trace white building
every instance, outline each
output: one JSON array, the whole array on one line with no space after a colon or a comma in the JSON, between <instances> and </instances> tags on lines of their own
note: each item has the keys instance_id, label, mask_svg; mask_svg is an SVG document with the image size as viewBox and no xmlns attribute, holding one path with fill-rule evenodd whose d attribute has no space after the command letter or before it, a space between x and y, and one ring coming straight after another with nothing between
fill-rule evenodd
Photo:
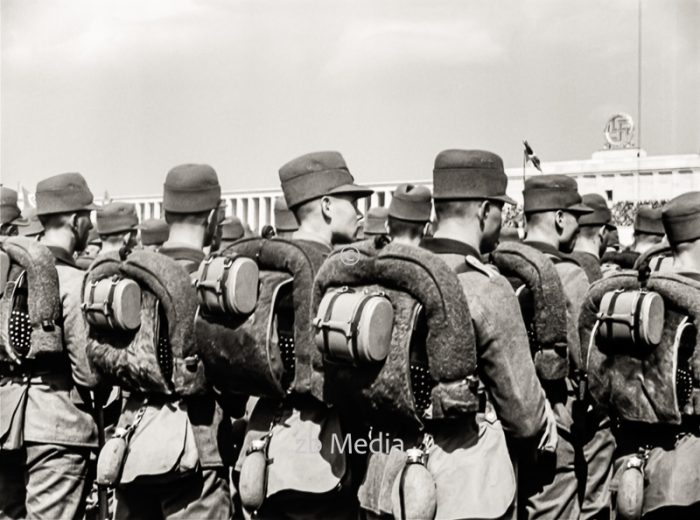
<instances>
[{"instance_id":1,"label":"white building","mask_svg":"<svg viewBox=\"0 0 700 520\"><path fill-rule=\"evenodd\" d=\"M687 191L700 190L700 154L656 156L647 156L643 150L624 148L595 152L591 159L542 163L542 171L547 174L565 174L576 178L581 193L599 192L611 202L668 199ZM283 195L279 189L228 191L223 193L227 215L236 215L250 225L252 229L258 230L265 224L274 224L273 206L275 198ZM405 182L426 185L432 189L432 179L401 179L388 183L373 183L368 185L376 191L372 197L361 202L361 209L365 211L369 207L389 204L392 192L398 184ZM141 219L162 217L162 196L138 197L114 197L113 200L136 202ZM522 202L523 168L508 168L506 172L509 178L508 195ZM535 169L529 166L524 173L526 177L541 174Z\"/></svg>"}]
</instances>

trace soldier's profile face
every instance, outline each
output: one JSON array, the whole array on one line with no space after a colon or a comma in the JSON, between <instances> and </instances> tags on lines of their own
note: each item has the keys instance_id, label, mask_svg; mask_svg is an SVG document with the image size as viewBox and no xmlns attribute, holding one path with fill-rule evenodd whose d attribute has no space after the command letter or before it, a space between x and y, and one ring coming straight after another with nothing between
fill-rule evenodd
<instances>
[{"instance_id":1,"label":"soldier's profile face","mask_svg":"<svg viewBox=\"0 0 700 520\"><path fill-rule=\"evenodd\" d=\"M329 196L330 203L327 210L327 215L331 229L333 243L348 243L353 241L359 224L358 217L357 198L347 195Z\"/></svg>"}]
</instances>

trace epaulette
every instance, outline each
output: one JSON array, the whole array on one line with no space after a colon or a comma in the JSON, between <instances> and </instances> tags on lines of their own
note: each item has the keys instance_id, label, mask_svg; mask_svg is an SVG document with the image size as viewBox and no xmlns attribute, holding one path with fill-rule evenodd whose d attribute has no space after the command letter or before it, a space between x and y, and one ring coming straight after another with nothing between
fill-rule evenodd
<instances>
[{"instance_id":1,"label":"epaulette","mask_svg":"<svg viewBox=\"0 0 700 520\"><path fill-rule=\"evenodd\" d=\"M465 258L466 264L475 270L480 272L491 278L495 277L499 273L497 269L493 266L484 263L474 256L468 254Z\"/></svg>"}]
</instances>

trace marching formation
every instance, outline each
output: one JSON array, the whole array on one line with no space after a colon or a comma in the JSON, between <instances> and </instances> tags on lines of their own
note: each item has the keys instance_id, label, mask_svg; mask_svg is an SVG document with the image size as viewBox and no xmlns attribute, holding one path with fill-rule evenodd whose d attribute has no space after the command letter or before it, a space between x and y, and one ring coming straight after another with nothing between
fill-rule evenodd
<instances>
[{"instance_id":1,"label":"marching formation","mask_svg":"<svg viewBox=\"0 0 700 520\"><path fill-rule=\"evenodd\" d=\"M524 186L524 237L502 226L505 205L512 205L501 157L482 150L445 150L435 157L432 189L407 183L397 187L387 208L371 208L363 219L357 202L373 192L356 184L340 152L315 152L295 158L278 169L283 195L274 206L276 227L267 226L257 235L236 217L224 218L218 172L206 164L177 165L167 173L163 193L164 218L139 222L134 204L116 202L97 207L84 176L70 172L44 179L36 186L36 207L20 212L15 191L0 186L0 518L17 519L438 519L634 519L700 516L700 338L695 322L700 320L700 192L683 193L659 209L639 208L632 247L622 250L606 199L597 194L580 194L575 179L561 174L529 177Z\"/></svg>"}]
</instances>

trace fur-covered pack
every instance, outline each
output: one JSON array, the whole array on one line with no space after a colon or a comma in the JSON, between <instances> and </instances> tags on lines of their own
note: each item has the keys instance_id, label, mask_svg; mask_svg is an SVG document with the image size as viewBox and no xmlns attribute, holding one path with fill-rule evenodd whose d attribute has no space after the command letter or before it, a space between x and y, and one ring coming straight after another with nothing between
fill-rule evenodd
<instances>
[{"instance_id":1,"label":"fur-covered pack","mask_svg":"<svg viewBox=\"0 0 700 520\"><path fill-rule=\"evenodd\" d=\"M545 254L525 244L507 242L500 245L491 255L491 261L511 283L518 297L530 340L531 349L538 376L544 380L556 380L565 378L569 372L568 355L566 299L561 281L554 264Z\"/></svg>"},{"instance_id":2,"label":"fur-covered pack","mask_svg":"<svg viewBox=\"0 0 700 520\"><path fill-rule=\"evenodd\" d=\"M197 299L189 274L173 259L151 251L141 250L132 252L124 261L116 255L103 255L97 258L86 275L83 286L83 311L90 326L89 358L100 373L108 380L131 391L163 395L194 395L204 392L206 385L204 365L198 352L194 334L194 325L197 308Z\"/></svg>"},{"instance_id":3,"label":"fur-covered pack","mask_svg":"<svg viewBox=\"0 0 700 520\"><path fill-rule=\"evenodd\" d=\"M3 240L0 244L0 253L3 257L0 261L1 277L4 282L0 288L0 361L20 363L25 359L35 359L43 355L62 352L63 347L61 321L62 313L58 276L53 255L48 248L31 239L22 237L11 237Z\"/></svg>"},{"instance_id":4,"label":"fur-covered pack","mask_svg":"<svg viewBox=\"0 0 700 520\"><path fill-rule=\"evenodd\" d=\"M406 427L418 430L426 419L440 420L468 415L478 409L476 370L476 342L465 296L456 274L434 254L418 248L391 243L379 249L372 241L365 241L350 249L333 252L319 271L314 284L313 310L317 352L322 353L325 376L324 400L360 412L372 424L386 431L396 431Z\"/></svg>"},{"instance_id":5,"label":"fur-covered pack","mask_svg":"<svg viewBox=\"0 0 700 520\"><path fill-rule=\"evenodd\" d=\"M655 272L646 280L636 271L625 271L602 280L591 286L582 309L579 323L583 351L587 364L588 381L590 392L594 399L624 421L652 424L680 424L683 416L700 414L700 354L695 347L699 339L696 325L700 317L700 282L671 272Z\"/></svg>"},{"instance_id":6,"label":"fur-covered pack","mask_svg":"<svg viewBox=\"0 0 700 520\"><path fill-rule=\"evenodd\" d=\"M245 258L254 260L258 268L258 285L256 305L251 314L229 314L217 316L200 312L196 325L197 338L207 361L207 373L219 390L228 393L280 398L289 393L310 394L320 399L322 395L321 371L313 369L315 351L310 310L314 276L326 256L318 250L302 242L279 239L250 238L238 241L223 251L220 255L230 258Z\"/></svg>"}]
</instances>

